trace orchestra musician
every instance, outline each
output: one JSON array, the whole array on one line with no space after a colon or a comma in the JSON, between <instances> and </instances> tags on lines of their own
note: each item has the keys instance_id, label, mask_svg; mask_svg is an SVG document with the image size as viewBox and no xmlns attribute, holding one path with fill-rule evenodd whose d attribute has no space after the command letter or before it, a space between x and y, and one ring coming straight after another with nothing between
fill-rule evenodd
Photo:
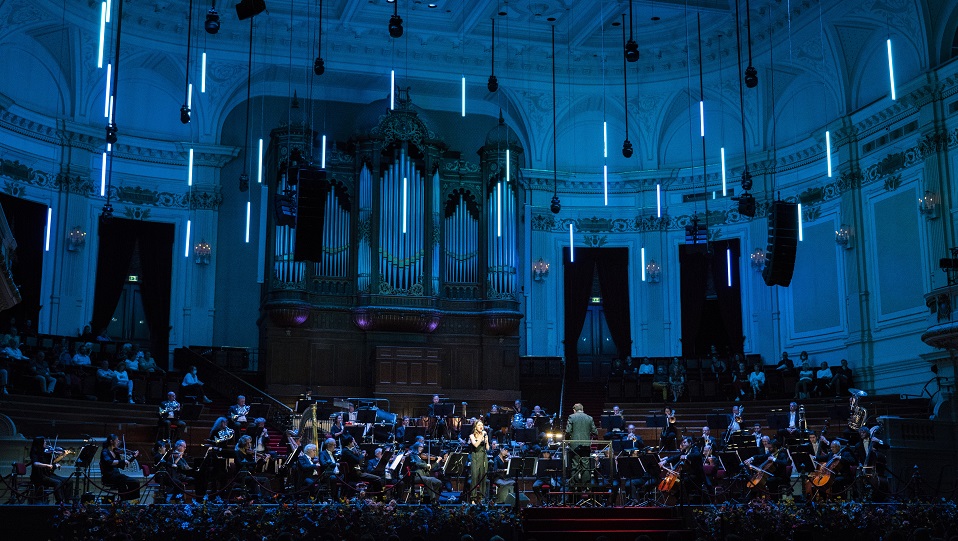
<instances>
[{"instance_id":1,"label":"orchestra musician","mask_svg":"<svg viewBox=\"0 0 958 541\"><path fill-rule=\"evenodd\" d=\"M668 467L675 471L680 471L685 480L686 495L689 495L689 491L694 491L693 495L702 496L701 490L706 490L711 486L711 482L705 475L703 465L703 457L702 450L694 441L693 436L684 436L680 443L679 454L662 459L659 463L660 467Z\"/></svg>"},{"instance_id":2,"label":"orchestra musician","mask_svg":"<svg viewBox=\"0 0 958 541\"><path fill-rule=\"evenodd\" d=\"M769 439L765 436L762 441L766 444L766 452L746 459L745 464L752 465L758 464L755 468L762 470L766 473L760 473L752 470L753 479L760 474L768 491L773 494L780 495L784 487L788 485L789 480L787 467L790 461L788 456L777 439Z\"/></svg>"},{"instance_id":3,"label":"orchestra musician","mask_svg":"<svg viewBox=\"0 0 958 541\"><path fill-rule=\"evenodd\" d=\"M246 404L246 398L242 395L238 395L236 404L229 407L228 414L230 422L230 427L236 430L241 430L247 426L247 417L249 414L250 406Z\"/></svg>"},{"instance_id":4,"label":"orchestra musician","mask_svg":"<svg viewBox=\"0 0 958 541\"><path fill-rule=\"evenodd\" d=\"M99 464L102 478L106 484L118 490L121 500L138 500L140 496L140 487L137 481L119 471L128 466L131 460L138 456L138 451L127 453L124 449L120 449L120 439L116 434L111 434L106 437L105 443L100 455Z\"/></svg>"},{"instance_id":5,"label":"orchestra musician","mask_svg":"<svg viewBox=\"0 0 958 541\"><path fill-rule=\"evenodd\" d=\"M332 497L335 502L339 497L340 473L338 467L338 463L335 456L336 440L329 436L324 443L324 449L319 455L319 463L321 467L321 479L329 485Z\"/></svg>"},{"instance_id":6,"label":"orchestra musician","mask_svg":"<svg viewBox=\"0 0 958 541\"><path fill-rule=\"evenodd\" d=\"M573 405L573 414L569 416L565 432L567 440L572 448L572 476L571 483L579 485L588 484L591 479L591 474L589 461L591 448L591 440L597 437L597 430L593 418L584 412L584 407L580 402Z\"/></svg>"},{"instance_id":7,"label":"orchestra musician","mask_svg":"<svg viewBox=\"0 0 958 541\"><path fill-rule=\"evenodd\" d=\"M445 437L446 429L446 420L442 410L443 403L441 403L439 395L433 395L432 401L428 406L428 415L433 425L433 437L441 439Z\"/></svg>"},{"instance_id":8,"label":"orchestra musician","mask_svg":"<svg viewBox=\"0 0 958 541\"><path fill-rule=\"evenodd\" d=\"M345 431L343 419L343 414L336 414L333 423L330 428L328 435L330 437L337 441L342 437Z\"/></svg>"},{"instance_id":9,"label":"orchestra musician","mask_svg":"<svg viewBox=\"0 0 958 541\"><path fill-rule=\"evenodd\" d=\"M755 441L755 447L761 448L763 445L762 438L763 440L764 435L763 435L760 423L755 423L753 426L753 430L751 436Z\"/></svg>"},{"instance_id":10,"label":"orchestra musician","mask_svg":"<svg viewBox=\"0 0 958 541\"><path fill-rule=\"evenodd\" d=\"M411 446L408 458L410 462L409 467L415 483L424 485L424 503L438 502L442 489L442 482L429 474L431 468L428 459L428 455L425 455L423 442L416 442Z\"/></svg>"},{"instance_id":11,"label":"orchestra musician","mask_svg":"<svg viewBox=\"0 0 958 541\"><path fill-rule=\"evenodd\" d=\"M185 440L180 439L175 442L173 446L172 452L167 454L167 468L172 481L170 485L170 491L167 496L167 501L174 499L182 499L185 489L186 483L195 481L194 469L190 466L186 451L187 444Z\"/></svg>"},{"instance_id":12,"label":"orchestra musician","mask_svg":"<svg viewBox=\"0 0 958 541\"><path fill-rule=\"evenodd\" d=\"M787 414L787 422L786 426L778 431L778 439L784 443L787 436L796 436L804 430L803 423L803 416L797 403L793 401L789 405L789 410Z\"/></svg>"},{"instance_id":13,"label":"orchestra musician","mask_svg":"<svg viewBox=\"0 0 958 541\"><path fill-rule=\"evenodd\" d=\"M812 432L808 434L808 441L799 447L798 450L809 454L814 461L820 462L829 454L829 441L823 437L819 438L818 433Z\"/></svg>"},{"instance_id":14,"label":"orchestra musician","mask_svg":"<svg viewBox=\"0 0 958 541\"><path fill-rule=\"evenodd\" d=\"M864 427L857 429L860 440L855 446L852 451L858 463L858 474L864 476L874 490L873 497L874 501L883 501L889 496L889 487L886 475L886 456L878 450L888 449L889 445L874 435L881 426L877 425L871 429Z\"/></svg>"},{"instance_id":15,"label":"orchestra musician","mask_svg":"<svg viewBox=\"0 0 958 541\"><path fill-rule=\"evenodd\" d=\"M270 447L270 436L265 426L266 421L265 418L260 417L253 420L254 426L248 430L248 434L253 438L253 448L258 455L268 455L271 459L275 459L278 453Z\"/></svg>"},{"instance_id":16,"label":"orchestra musician","mask_svg":"<svg viewBox=\"0 0 958 541\"><path fill-rule=\"evenodd\" d=\"M707 446L713 449L716 447L716 439L710 435L710 427L706 425L702 427L702 436L697 443L699 447L703 449Z\"/></svg>"},{"instance_id":17,"label":"orchestra musician","mask_svg":"<svg viewBox=\"0 0 958 541\"><path fill-rule=\"evenodd\" d=\"M362 482L368 483L372 488L372 492L381 492L383 484L382 479L375 475L363 471L362 466L365 459L366 451L361 449L357 441L351 435L346 435L343 439L342 459L349 467L345 475L346 480L351 483Z\"/></svg>"},{"instance_id":18,"label":"orchestra musician","mask_svg":"<svg viewBox=\"0 0 958 541\"><path fill-rule=\"evenodd\" d=\"M830 444L830 458L837 456L839 460L833 461L830 467L832 471L832 483L829 487L829 495L833 496L837 495L846 490L853 480L851 476L851 466L856 463L854 455L847 446L843 447L839 441L832 441Z\"/></svg>"},{"instance_id":19,"label":"orchestra musician","mask_svg":"<svg viewBox=\"0 0 958 541\"><path fill-rule=\"evenodd\" d=\"M510 453L508 448L502 447L499 452L494 458L493 465L493 472L492 476L497 487L496 496L496 503L503 504L508 503L509 495L515 493L515 480L507 478L508 468L508 462L510 458Z\"/></svg>"},{"instance_id":20,"label":"orchestra musician","mask_svg":"<svg viewBox=\"0 0 958 541\"><path fill-rule=\"evenodd\" d=\"M676 450L676 445L677 433L675 425L676 418L674 410L670 407L665 407L664 412L666 419L666 423L660 436L660 445L663 450Z\"/></svg>"},{"instance_id":21,"label":"orchestra musician","mask_svg":"<svg viewBox=\"0 0 958 541\"><path fill-rule=\"evenodd\" d=\"M69 499L72 492L70 482L65 478L54 473L60 467L57 461L67 453L62 449L47 445L42 435L33 438L30 450L30 458L31 472L30 479L33 484L52 488L53 494L58 505Z\"/></svg>"},{"instance_id":22,"label":"orchestra musician","mask_svg":"<svg viewBox=\"0 0 958 541\"><path fill-rule=\"evenodd\" d=\"M297 459L296 466L299 477L298 485L310 496L314 498L318 490L318 481L321 469L318 463L319 462L317 446L311 443L305 446L302 452Z\"/></svg>"},{"instance_id":23,"label":"orchestra musician","mask_svg":"<svg viewBox=\"0 0 958 541\"><path fill-rule=\"evenodd\" d=\"M401 442L405 441L405 433L408 426L409 426L410 420L408 416L404 416L401 423L396 426L395 431L395 438L397 442Z\"/></svg>"},{"instance_id":24,"label":"orchestra musician","mask_svg":"<svg viewBox=\"0 0 958 541\"><path fill-rule=\"evenodd\" d=\"M259 457L254 450L252 439L249 435L243 435L238 439L234 449L238 471L238 480L242 482L249 496L250 500L259 500L260 494L259 488L260 484L267 481L262 478L258 478L254 476L258 465L263 461L268 460L268 455L264 458Z\"/></svg>"},{"instance_id":25,"label":"orchestra musician","mask_svg":"<svg viewBox=\"0 0 958 541\"><path fill-rule=\"evenodd\" d=\"M488 463L487 454L489 447L489 438L482 420L477 420L474 424L472 433L469 436L469 448L471 465L470 470L470 485L472 493L470 500L474 502L487 499L488 489L487 475L488 473Z\"/></svg>"},{"instance_id":26,"label":"orchestra musician","mask_svg":"<svg viewBox=\"0 0 958 541\"><path fill-rule=\"evenodd\" d=\"M646 446L640 434L636 433L634 424L629 424L626 428L626 433L623 439L627 441L631 442L631 449L637 450L645 448Z\"/></svg>"},{"instance_id":27,"label":"orchestra musician","mask_svg":"<svg viewBox=\"0 0 958 541\"><path fill-rule=\"evenodd\" d=\"M181 406L177 401L175 392L168 392L166 401L160 403L159 408L159 412L158 425L165 434L165 428L171 426L175 426L176 434L170 434L171 438L180 433L186 428L186 423L179 418L180 414Z\"/></svg>"},{"instance_id":28,"label":"orchestra musician","mask_svg":"<svg viewBox=\"0 0 958 541\"><path fill-rule=\"evenodd\" d=\"M524 407L521 399L516 399L514 403L514 409L516 414L521 414L524 419L529 416L528 408Z\"/></svg>"},{"instance_id":29,"label":"orchestra musician","mask_svg":"<svg viewBox=\"0 0 958 541\"><path fill-rule=\"evenodd\" d=\"M234 438L235 434L234 430L229 427L227 418L223 417L218 417L210 431L208 440L217 448L221 449L229 447Z\"/></svg>"}]
</instances>

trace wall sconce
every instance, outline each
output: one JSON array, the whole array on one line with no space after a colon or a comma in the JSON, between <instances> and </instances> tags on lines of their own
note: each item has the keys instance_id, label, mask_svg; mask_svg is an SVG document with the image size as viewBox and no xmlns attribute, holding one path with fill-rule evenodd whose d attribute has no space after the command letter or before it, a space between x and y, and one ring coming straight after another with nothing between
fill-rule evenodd
<instances>
[{"instance_id":1,"label":"wall sconce","mask_svg":"<svg viewBox=\"0 0 958 541\"><path fill-rule=\"evenodd\" d=\"M841 224L839 228L835 233L835 238L836 244L846 249L852 249L853 245L852 240L852 231L850 226L846 224Z\"/></svg>"},{"instance_id":2,"label":"wall sconce","mask_svg":"<svg viewBox=\"0 0 958 541\"><path fill-rule=\"evenodd\" d=\"M85 245L85 240L87 233L78 225L71 228L67 235L67 250L77 252Z\"/></svg>"},{"instance_id":3,"label":"wall sconce","mask_svg":"<svg viewBox=\"0 0 958 541\"><path fill-rule=\"evenodd\" d=\"M767 255L766 251L760 248L756 248L750 255L750 260L752 268L757 272L761 272L765 268L767 261Z\"/></svg>"},{"instance_id":4,"label":"wall sconce","mask_svg":"<svg viewBox=\"0 0 958 541\"><path fill-rule=\"evenodd\" d=\"M549 263L545 262L541 257L533 264L533 277L534 281L543 281L549 272Z\"/></svg>"},{"instance_id":5,"label":"wall sconce","mask_svg":"<svg viewBox=\"0 0 958 541\"><path fill-rule=\"evenodd\" d=\"M194 246L194 262L198 265L206 265L210 264L212 251L210 244L205 241L201 241Z\"/></svg>"},{"instance_id":6,"label":"wall sconce","mask_svg":"<svg viewBox=\"0 0 958 541\"><path fill-rule=\"evenodd\" d=\"M653 283L659 283L662 271L661 267L654 259L650 259L646 267L646 273L648 278L648 282Z\"/></svg>"},{"instance_id":7,"label":"wall sconce","mask_svg":"<svg viewBox=\"0 0 958 541\"><path fill-rule=\"evenodd\" d=\"M929 219L937 218L938 195L936 193L926 190L923 197L919 198L919 213Z\"/></svg>"}]
</instances>

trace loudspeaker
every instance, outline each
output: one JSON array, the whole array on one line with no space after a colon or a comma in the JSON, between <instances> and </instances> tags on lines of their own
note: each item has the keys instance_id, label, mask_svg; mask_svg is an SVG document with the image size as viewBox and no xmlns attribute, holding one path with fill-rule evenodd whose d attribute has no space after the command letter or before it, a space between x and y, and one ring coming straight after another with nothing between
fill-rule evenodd
<instances>
[{"instance_id":1,"label":"loudspeaker","mask_svg":"<svg viewBox=\"0 0 958 541\"><path fill-rule=\"evenodd\" d=\"M779 285L785 287L789 286L793 275L798 238L798 204L781 201L775 201L768 219L769 229L769 234L767 250L767 262L762 274L767 286Z\"/></svg>"},{"instance_id":2,"label":"loudspeaker","mask_svg":"<svg viewBox=\"0 0 958 541\"><path fill-rule=\"evenodd\" d=\"M289 175L298 174L296 233L294 252L294 261L310 261L317 262L321 260L323 251L323 235L326 200L331 187L326 179L326 171L309 168L302 168L297 170L290 169Z\"/></svg>"},{"instance_id":3,"label":"loudspeaker","mask_svg":"<svg viewBox=\"0 0 958 541\"><path fill-rule=\"evenodd\" d=\"M239 20L244 20L259 14L266 9L265 0L241 0L235 7Z\"/></svg>"}]
</instances>

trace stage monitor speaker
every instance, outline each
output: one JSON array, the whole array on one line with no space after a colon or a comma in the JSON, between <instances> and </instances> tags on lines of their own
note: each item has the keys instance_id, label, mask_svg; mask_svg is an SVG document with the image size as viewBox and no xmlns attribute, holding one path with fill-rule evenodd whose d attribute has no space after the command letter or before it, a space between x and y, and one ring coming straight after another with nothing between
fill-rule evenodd
<instances>
[{"instance_id":1,"label":"stage monitor speaker","mask_svg":"<svg viewBox=\"0 0 958 541\"><path fill-rule=\"evenodd\" d=\"M322 259L323 247L323 235L326 201L330 188L325 171L311 168L301 168L295 171L298 176L296 235L294 250L294 260L299 261L309 261L318 262ZM291 168L290 175L295 172Z\"/></svg>"},{"instance_id":2,"label":"stage monitor speaker","mask_svg":"<svg viewBox=\"0 0 958 541\"><path fill-rule=\"evenodd\" d=\"M798 239L798 204L781 201L774 201L768 220L769 230L767 253L767 262L762 274L766 285L770 286L779 285L785 287L789 286L793 275Z\"/></svg>"}]
</instances>

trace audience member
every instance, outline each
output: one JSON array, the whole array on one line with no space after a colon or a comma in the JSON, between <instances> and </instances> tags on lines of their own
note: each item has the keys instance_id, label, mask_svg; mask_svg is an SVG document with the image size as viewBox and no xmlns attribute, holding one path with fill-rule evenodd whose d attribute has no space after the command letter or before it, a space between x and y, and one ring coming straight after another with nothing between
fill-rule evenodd
<instances>
[{"instance_id":1,"label":"audience member","mask_svg":"<svg viewBox=\"0 0 958 541\"><path fill-rule=\"evenodd\" d=\"M673 398L673 402L677 402L684 392L684 389L686 381L686 370L677 357L673 357L669 370L669 388L671 391Z\"/></svg>"},{"instance_id":2,"label":"audience member","mask_svg":"<svg viewBox=\"0 0 958 541\"><path fill-rule=\"evenodd\" d=\"M832 372L827 362L822 361L819 369L815 374L815 385L814 392L819 396L823 395L832 378Z\"/></svg>"},{"instance_id":3,"label":"audience member","mask_svg":"<svg viewBox=\"0 0 958 541\"><path fill-rule=\"evenodd\" d=\"M9 382L9 375L7 370L3 368L0 368L0 394L4 395L9 394L7 387Z\"/></svg>"},{"instance_id":4,"label":"audience member","mask_svg":"<svg viewBox=\"0 0 958 541\"><path fill-rule=\"evenodd\" d=\"M208 404L212 402L211 400L206 397L204 390L204 383L198 379L196 366L191 366L189 371L185 374L181 385L182 389L181 394L184 396L196 396L198 401L202 401Z\"/></svg>"},{"instance_id":5,"label":"audience member","mask_svg":"<svg viewBox=\"0 0 958 541\"><path fill-rule=\"evenodd\" d=\"M152 356L149 350L142 352L143 357L139 362L139 369L144 372L151 373L158 373L163 376L166 372L159 367L158 367Z\"/></svg>"},{"instance_id":6,"label":"audience member","mask_svg":"<svg viewBox=\"0 0 958 541\"><path fill-rule=\"evenodd\" d=\"M732 375L733 394L735 395L734 401L739 401L746 396L745 390L749 385L749 374L744 361L739 357L733 368Z\"/></svg>"},{"instance_id":7,"label":"audience member","mask_svg":"<svg viewBox=\"0 0 958 541\"><path fill-rule=\"evenodd\" d=\"M799 377L795 385L794 399L805 399L809 397L811 392L813 382L814 372L807 360L804 360L799 371Z\"/></svg>"},{"instance_id":8,"label":"audience member","mask_svg":"<svg viewBox=\"0 0 958 541\"><path fill-rule=\"evenodd\" d=\"M644 357L641 362L638 368L638 375L655 375L655 367L649 357Z\"/></svg>"},{"instance_id":9,"label":"audience member","mask_svg":"<svg viewBox=\"0 0 958 541\"><path fill-rule=\"evenodd\" d=\"M29 373L31 378L35 380L38 385L39 393L47 396L52 395L56 386L57 379L51 375L50 370L45 358L45 352L41 350L36 353L35 357L30 363Z\"/></svg>"},{"instance_id":10,"label":"audience member","mask_svg":"<svg viewBox=\"0 0 958 541\"><path fill-rule=\"evenodd\" d=\"M853 378L853 371L848 365L848 361L842 358L840 367L837 368L835 374L828 386L829 389L834 390L836 397L839 396L842 389L847 389L852 386Z\"/></svg>"},{"instance_id":11,"label":"audience member","mask_svg":"<svg viewBox=\"0 0 958 541\"><path fill-rule=\"evenodd\" d=\"M659 365L656 370L652 385L654 390L656 389L661 390L663 402L667 400L669 387L669 376L665 366L663 365Z\"/></svg>"},{"instance_id":12,"label":"audience member","mask_svg":"<svg viewBox=\"0 0 958 541\"><path fill-rule=\"evenodd\" d=\"M766 382L766 378L761 366L759 363L755 363L752 372L748 375L748 380L752 390L753 395L753 399L757 399L758 396L762 391Z\"/></svg>"},{"instance_id":13,"label":"audience member","mask_svg":"<svg viewBox=\"0 0 958 541\"><path fill-rule=\"evenodd\" d=\"M789 357L788 352L782 352L781 359L775 367L775 371L781 371L787 373L791 373L794 369L794 363Z\"/></svg>"},{"instance_id":14,"label":"audience member","mask_svg":"<svg viewBox=\"0 0 958 541\"><path fill-rule=\"evenodd\" d=\"M78 337L84 342L89 342L95 340L96 336L93 332L90 325L85 325L80 333L78 333Z\"/></svg>"},{"instance_id":15,"label":"audience member","mask_svg":"<svg viewBox=\"0 0 958 541\"><path fill-rule=\"evenodd\" d=\"M82 367L87 366L92 366L92 362L90 357L90 353L92 349L92 343L79 343L76 347L76 353L73 357L73 365Z\"/></svg>"},{"instance_id":16,"label":"audience member","mask_svg":"<svg viewBox=\"0 0 958 541\"><path fill-rule=\"evenodd\" d=\"M108 335L108 328L104 327L96 336L96 340L100 342L113 342L112 338Z\"/></svg>"},{"instance_id":17,"label":"audience member","mask_svg":"<svg viewBox=\"0 0 958 541\"><path fill-rule=\"evenodd\" d=\"M25 361L30 360L20 350L19 338L15 335L9 335L5 341L6 345L1 353L11 359L21 361Z\"/></svg>"}]
</instances>

